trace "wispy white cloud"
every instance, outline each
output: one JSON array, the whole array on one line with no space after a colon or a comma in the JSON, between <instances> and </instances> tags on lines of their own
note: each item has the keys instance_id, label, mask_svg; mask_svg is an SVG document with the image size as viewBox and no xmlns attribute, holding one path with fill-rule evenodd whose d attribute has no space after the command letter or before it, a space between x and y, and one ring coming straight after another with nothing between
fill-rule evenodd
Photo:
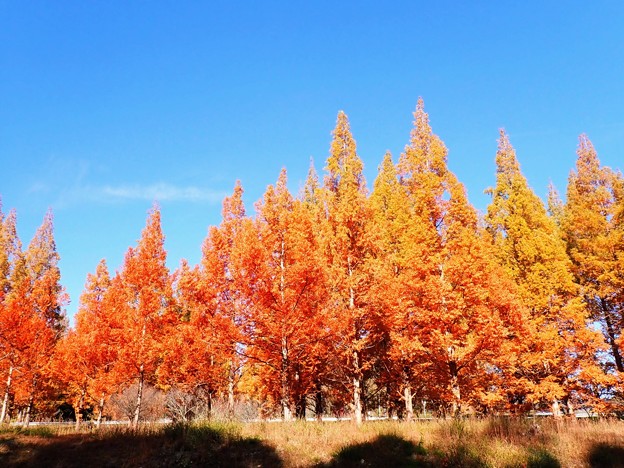
<instances>
[{"instance_id":1,"label":"wispy white cloud","mask_svg":"<svg viewBox=\"0 0 624 468\"><path fill-rule=\"evenodd\" d=\"M79 159L53 157L34 174L27 187L27 193L34 196L49 198L55 197L51 204L55 209L63 209L68 207L90 203L122 203L136 201L144 201L165 203L177 202L218 204L228 195L226 191L205 186L185 185L164 182L144 183L128 183L114 184L98 183L104 177L110 177L110 168L94 166L92 162Z\"/></svg>"},{"instance_id":2,"label":"wispy white cloud","mask_svg":"<svg viewBox=\"0 0 624 468\"><path fill-rule=\"evenodd\" d=\"M132 185L106 186L91 189L93 195L110 200L142 200L166 202L169 201L180 201L199 202L218 203L227 195L226 192L200 188L193 186L186 186L182 187L164 183L158 183L150 185L142 185L136 184Z\"/></svg>"},{"instance_id":3,"label":"wispy white cloud","mask_svg":"<svg viewBox=\"0 0 624 468\"><path fill-rule=\"evenodd\" d=\"M31 184L27 189L27 193L30 194L35 194L47 192L49 191L49 186L43 182L37 181Z\"/></svg>"},{"instance_id":4,"label":"wispy white cloud","mask_svg":"<svg viewBox=\"0 0 624 468\"><path fill-rule=\"evenodd\" d=\"M91 203L121 203L135 201L145 201L166 203L171 202L180 202L218 204L228 195L225 191L189 186L178 186L166 183L157 183L145 185L138 184L116 185L105 185L101 186L77 184L63 189L54 204L55 208L60 209L78 204Z\"/></svg>"}]
</instances>

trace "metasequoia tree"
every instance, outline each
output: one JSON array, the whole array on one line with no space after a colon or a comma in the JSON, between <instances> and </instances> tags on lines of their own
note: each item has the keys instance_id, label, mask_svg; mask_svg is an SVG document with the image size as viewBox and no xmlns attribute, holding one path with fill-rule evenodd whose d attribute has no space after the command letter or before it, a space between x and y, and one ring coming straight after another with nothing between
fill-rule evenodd
<instances>
[{"instance_id":1,"label":"metasequoia tree","mask_svg":"<svg viewBox=\"0 0 624 468\"><path fill-rule=\"evenodd\" d=\"M48 327L56 333L57 340L68 325L62 308L68 299L66 293L60 283L60 271L58 264L60 257L57 252L53 232L53 217L50 210L45 216L42 224L35 234L25 253L26 266L32 282L32 293L35 309L38 315L45 320Z\"/></svg>"},{"instance_id":2,"label":"metasequoia tree","mask_svg":"<svg viewBox=\"0 0 624 468\"><path fill-rule=\"evenodd\" d=\"M385 384L390 393L398 391L404 402L406 420L411 420L414 414L413 401L413 389L422 388L425 381L426 362L418 338L418 320L414 315L416 302L426 290L433 266L429 255L432 250L429 244L438 235L429 225L421 222L411 208L406 187L399 181L397 172L390 153L386 153L379 170L370 199L371 207L373 211L373 228L377 235L378 255L371 260L376 281L372 284L371 293L372 299L383 312L391 333L390 362L386 362Z\"/></svg>"},{"instance_id":3,"label":"metasequoia tree","mask_svg":"<svg viewBox=\"0 0 624 468\"><path fill-rule=\"evenodd\" d=\"M5 342L11 345L11 352L8 358L9 371L4 394L3 405L3 412L6 417L8 413L8 401L11 394L15 405L20 408L21 419L25 426L29 424L32 410L38 390L42 383L54 344L54 333L47 327L45 322L41 317L34 313L34 302L30 293L30 282L27 274L22 274L13 284L13 288L7 299L3 316L3 326L7 327L3 333Z\"/></svg>"},{"instance_id":4,"label":"metasequoia tree","mask_svg":"<svg viewBox=\"0 0 624 468\"><path fill-rule=\"evenodd\" d=\"M55 358L57 376L64 384L74 407L76 418L76 427L80 426L83 408L89 403L96 405L97 411L96 425L100 425L106 400L117 388L113 368L118 356L116 337L120 332L120 324L111 307L113 298L109 295L118 292L119 285L108 291L112 282L104 259L98 265L94 274L88 274L85 289L80 298L80 305L74 319L75 323L74 328L58 343ZM72 365L68 366L69 361Z\"/></svg>"},{"instance_id":5,"label":"metasequoia tree","mask_svg":"<svg viewBox=\"0 0 624 468\"><path fill-rule=\"evenodd\" d=\"M333 316L328 322L335 326L335 346L342 360L342 371L346 378L344 384L351 392L354 417L356 424L362 424L363 408L363 390L366 374L379 357L379 349L384 340L384 329L379 310L370 307L368 294L372 278L368 269L367 258L372 255L375 245L372 241L371 218L372 213L368 202L362 162L356 152L356 143L352 136L346 114L339 112L326 169L328 173L325 179L323 195L325 206L327 228L324 246L327 262L329 285L329 307Z\"/></svg>"},{"instance_id":6,"label":"metasequoia tree","mask_svg":"<svg viewBox=\"0 0 624 468\"><path fill-rule=\"evenodd\" d=\"M312 390L315 365L319 358L318 347L324 335L323 326L324 269L310 213L299 200L294 200L288 190L286 173L283 169L275 186L268 186L263 198L257 205L258 214L254 231L250 231L240 256L235 257L232 266L236 276L240 276L240 287L244 301L253 304L245 318L245 354L257 364L265 398L279 403L284 420L291 420L296 410L298 417L305 417L306 395Z\"/></svg>"},{"instance_id":7,"label":"metasequoia tree","mask_svg":"<svg viewBox=\"0 0 624 468\"><path fill-rule=\"evenodd\" d=\"M419 100L415 114L415 124L410 141L399 161L400 179L407 189L411 207L430 236L426 250L427 260L432 267L426 274L425 289L418 285L421 280L417 278L411 303L405 303L410 309L410 318L416 322L419 351L426 357L439 388L430 390L438 392L441 399L450 403L454 414L459 414L463 402L492 404L499 396L495 385L499 370L510 365L517 335L521 322L521 315L514 293L514 287L494 261L491 250L484 240L478 225L476 212L467 200L464 187L448 169L446 163L447 151L442 142L431 130L423 102Z\"/></svg>"},{"instance_id":8,"label":"metasequoia tree","mask_svg":"<svg viewBox=\"0 0 624 468\"><path fill-rule=\"evenodd\" d=\"M0 374L6 383L3 390L2 407L0 414L0 425L4 422L8 413L8 407L14 371L19 358L17 341L21 339L20 330L18 326L20 315L15 316L17 303L15 286L21 281L20 276L26 276L23 267L23 257L21 257L21 244L17 235L15 211L11 211L6 218L2 212L0 204Z\"/></svg>"},{"instance_id":9,"label":"metasequoia tree","mask_svg":"<svg viewBox=\"0 0 624 468\"><path fill-rule=\"evenodd\" d=\"M223 316L219 303L220 287L223 283L221 274L214 270L203 270L198 267L190 268L186 261L182 261L180 266L174 275L174 292L178 309L176 327L165 339L164 348L164 359L158 371L158 379L161 386L166 389L180 392L187 398L194 398L197 403L201 401L209 414L212 408L212 400L218 393L227 391L229 367L234 351L232 346L228 344L232 336L232 324L227 317ZM197 409L198 404L188 405L183 418L190 418Z\"/></svg>"},{"instance_id":10,"label":"metasequoia tree","mask_svg":"<svg viewBox=\"0 0 624 468\"><path fill-rule=\"evenodd\" d=\"M332 321L331 307L328 301L328 287L327 268L324 268L323 276L324 286L319 289L322 297L318 302L325 320L322 331L324 336L315 345L316 356L312 374L314 401L314 410L316 418L320 421L324 412L327 408L329 390L336 383L332 379L335 374L334 370L340 367L338 358L332 350L335 327ZM311 160L307 178L298 198L302 204L296 206L304 211L303 217L310 220L313 226L314 242L317 246L317 250L321 255L320 263L326 265L324 256L326 244L323 240L330 238L331 226L327 222L324 198L324 189L321 185L312 160Z\"/></svg>"},{"instance_id":11,"label":"metasequoia tree","mask_svg":"<svg viewBox=\"0 0 624 468\"><path fill-rule=\"evenodd\" d=\"M618 209L618 194L620 194L620 210L622 177L606 167L601 167L596 151L586 135L580 135L577 154L576 170L571 172L568 181L567 198L564 210L562 226L568 252L573 263L573 272L581 288L581 294L591 313L592 318L600 324L611 355L611 365L620 374L624 372L623 349L621 339L624 320L624 306L621 299L621 277L618 279L618 265L620 273L623 253L621 239L621 213Z\"/></svg>"},{"instance_id":12,"label":"metasequoia tree","mask_svg":"<svg viewBox=\"0 0 624 468\"><path fill-rule=\"evenodd\" d=\"M620 308L624 311L624 178L620 172L618 172L614 182L614 193L616 204L613 219L614 231L613 235L615 254L617 260L615 264L614 283L616 291L616 302L620 304ZM624 349L624 338L622 333L620 333L619 345L620 349ZM624 323L621 322L621 329L624 329Z\"/></svg>"},{"instance_id":13,"label":"metasequoia tree","mask_svg":"<svg viewBox=\"0 0 624 468\"><path fill-rule=\"evenodd\" d=\"M239 286L241 279L232 268L232 256L245 247L242 234L254 230L251 220L246 217L243 201L243 188L238 180L232 195L224 199L222 213L222 221L219 227L211 227L202 247L202 256L200 268L186 279L196 282L194 286L189 284L188 292L193 294L193 306L190 316L190 321L206 351L205 357L209 359L212 367L215 386L221 388L219 375L225 375L228 412L233 416L235 401L235 389L243 362L241 345L243 316L252 305L241 300Z\"/></svg>"},{"instance_id":14,"label":"metasequoia tree","mask_svg":"<svg viewBox=\"0 0 624 468\"><path fill-rule=\"evenodd\" d=\"M123 266L119 274L119 282L113 281L109 288L119 298L115 313L121 325L117 338L119 342L118 371L130 382L137 384L137 393L131 426L136 428L139 422L144 384L155 381L156 372L162 358L162 342L169 332L174 319L172 300L171 280L166 263L166 252L164 248L164 237L161 230L160 211L154 207L149 215L146 226L136 248L130 248L126 254Z\"/></svg>"},{"instance_id":15,"label":"metasequoia tree","mask_svg":"<svg viewBox=\"0 0 624 468\"><path fill-rule=\"evenodd\" d=\"M67 299L65 292L60 283L60 271L58 267L59 256L56 249L53 233L53 218L51 212L47 212L42 224L37 230L24 255L17 260L21 264L16 266L14 283L15 291L13 310L24 319L23 326L18 329L22 339L28 337L27 345L21 349L21 379L17 381L15 399L17 404L24 408L24 424L29 425L35 400L49 384L50 372L49 368L56 343L61 336L66 326L63 307Z\"/></svg>"},{"instance_id":16,"label":"metasequoia tree","mask_svg":"<svg viewBox=\"0 0 624 468\"><path fill-rule=\"evenodd\" d=\"M578 288L573 279L570 261L554 218L549 217L542 202L531 189L521 171L514 151L505 132L501 129L496 158L497 172L496 187L487 190L493 197L486 216L488 228L492 235L497 259L518 286L518 292L529 313L516 371L512 398L517 403L552 403L555 415L559 414L559 401L564 399L571 411L571 397L574 392L583 389L582 381L599 379L601 372L593 361L600 341L598 336L587 327L587 310L578 296ZM551 194L551 206L555 214L559 213L559 205Z\"/></svg>"}]
</instances>

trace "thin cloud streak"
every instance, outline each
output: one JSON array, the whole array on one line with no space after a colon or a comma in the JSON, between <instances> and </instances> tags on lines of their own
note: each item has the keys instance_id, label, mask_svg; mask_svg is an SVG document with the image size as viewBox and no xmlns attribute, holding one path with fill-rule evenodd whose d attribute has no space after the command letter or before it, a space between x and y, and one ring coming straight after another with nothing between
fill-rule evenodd
<instances>
[{"instance_id":1,"label":"thin cloud streak","mask_svg":"<svg viewBox=\"0 0 624 468\"><path fill-rule=\"evenodd\" d=\"M208 189L202 189L192 186L184 187L180 187L164 183L159 183L145 186L136 184L134 185L106 186L94 189L94 194L100 196L105 199L120 200L142 200L166 202L169 201L180 201L201 202L218 203L227 195L225 192Z\"/></svg>"},{"instance_id":2,"label":"thin cloud streak","mask_svg":"<svg viewBox=\"0 0 624 468\"><path fill-rule=\"evenodd\" d=\"M137 201L162 202L160 203L176 202L219 204L228 194L224 191L192 186L177 186L165 183L155 183L157 184L143 185L139 184L94 186L90 185L79 185L63 189L53 206L57 209L65 209L72 206L88 203L121 203Z\"/></svg>"}]
</instances>

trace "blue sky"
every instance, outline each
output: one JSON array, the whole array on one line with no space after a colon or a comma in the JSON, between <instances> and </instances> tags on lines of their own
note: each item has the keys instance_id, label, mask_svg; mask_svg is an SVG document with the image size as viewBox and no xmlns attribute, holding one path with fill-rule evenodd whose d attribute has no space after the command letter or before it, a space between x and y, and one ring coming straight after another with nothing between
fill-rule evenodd
<instances>
[{"instance_id":1,"label":"blue sky","mask_svg":"<svg viewBox=\"0 0 624 468\"><path fill-rule=\"evenodd\" d=\"M422 96L434 130L449 147L449 166L467 186L470 200L482 211L489 201L482 191L494 183L496 142L499 127L506 127L528 181L541 197L551 179L563 194L574 161L578 134L587 132L605 166L624 167L624 83L624 4L620 2L493 2L317 2L235 1L190 2L0 1L0 192L4 210L17 209L19 234L26 246L49 206L55 213L55 233L63 281L72 299L66 311L72 316L87 275L105 257L112 272L120 267L126 249L137 242L153 201L160 202L170 268L175 268L183 257L196 264L209 225L220 223L221 199L231 191L236 179L243 181L248 212L285 165L293 193L303 184L311 156L322 171L328 151L337 112L343 109L349 116L370 187L386 149L397 158L408 140L417 97Z\"/></svg>"}]
</instances>

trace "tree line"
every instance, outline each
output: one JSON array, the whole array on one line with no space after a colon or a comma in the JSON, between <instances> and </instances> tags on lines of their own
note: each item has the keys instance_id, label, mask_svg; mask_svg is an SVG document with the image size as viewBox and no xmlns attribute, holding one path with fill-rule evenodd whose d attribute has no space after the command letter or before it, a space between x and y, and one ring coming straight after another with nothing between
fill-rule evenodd
<instances>
[{"instance_id":1,"label":"tree line","mask_svg":"<svg viewBox=\"0 0 624 468\"><path fill-rule=\"evenodd\" d=\"M72 329L62 313L67 298L62 288L50 212L25 251L16 234L16 213L0 214L0 371L3 385L0 423L16 417L28 424L34 410L47 415L62 401L71 402L78 418L90 407L99 423L110 397L132 387L136 392L130 424L139 424L145 385L202 398L207 404L220 397L232 412L237 398L257 401L264 415L278 415L285 420L312 415L349 413L359 424L373 408L411 420L424 407L439 415L484 414L520 414L543 409L561 415L583 408L602 414L622 414L624 295L624 177L601 164L588 137L580 135L576 166L570 174L564 203L552 186L546 204L529 188L506 132L501 130L496 155L496 185L488 190L492 201L482 217L468 201L464 186L447 167L447 148L432 130L422 100L418 101L409 142L396 163L387 152L369 193L346 114L339 112L322 181L311 166L305 185L296 197L288 191L286 169L255 205L255 217L246 215L240 182L223 202L221 225L210 227L198 266L183 261L175 272L168 271L159 208L153 207L137 245L128 249L121 268L111 276L104 259L88 277Z\"/></svg>"}]
</instances>

